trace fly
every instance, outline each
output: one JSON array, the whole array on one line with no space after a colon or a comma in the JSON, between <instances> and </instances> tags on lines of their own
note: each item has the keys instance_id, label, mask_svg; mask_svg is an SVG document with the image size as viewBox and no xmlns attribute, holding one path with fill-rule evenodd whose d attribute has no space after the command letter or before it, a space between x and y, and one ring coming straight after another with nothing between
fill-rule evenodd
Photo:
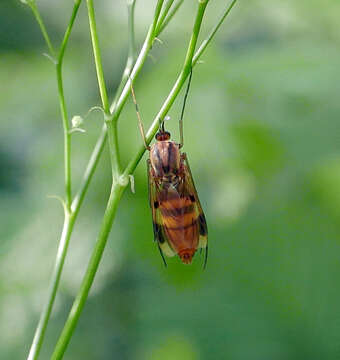
<instances>
[{"instance_id":1,"label":"fly","mask_svg":"<svg viewBox=\"0 0 340 360\"><path fill-rule=\"evenodd\" d=\"M198 249L205 249L204 269L207 263L208 249L207 237L208 233L206 220L194 183L186 153L180 153L183 146L183 115L192 75L191 71L179 123L180 133L180 143L172 142L170 133L165 130L164 120L162 120L158 131L155 137L156 141L152 146L147 146L144 131L132 85L131 90L137 113L139 128L146 148L149 152L149 158L147 162L147 167L149 194L149 200L152 214L154 237L165 265L166 263L164 255L171 257L177 254L184 264L190 264L195 254Z\"/></svg>"}]
</instances>

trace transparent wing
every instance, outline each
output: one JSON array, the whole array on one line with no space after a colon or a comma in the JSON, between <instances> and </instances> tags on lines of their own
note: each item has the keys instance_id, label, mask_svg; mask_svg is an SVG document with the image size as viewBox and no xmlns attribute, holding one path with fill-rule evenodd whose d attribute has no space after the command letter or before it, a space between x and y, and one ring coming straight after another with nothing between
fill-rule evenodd
<instances>
[{"instance_id":1,"label":"transparent wing","mask_svg":"<svg viewBox=\"0 0 340 360\"><path fill-rule=\"evenodd\" d=\"M199 239L199 243L198 248L205 248L205 254L204 267L206 266L208 251L208 230L205 216L198 196L194 183L192 175L189 164L187 158L186 153L182 154L184 177L185 191L195 204L198 217L199 229L200 238Z\"/></svg>"}]
</instances>

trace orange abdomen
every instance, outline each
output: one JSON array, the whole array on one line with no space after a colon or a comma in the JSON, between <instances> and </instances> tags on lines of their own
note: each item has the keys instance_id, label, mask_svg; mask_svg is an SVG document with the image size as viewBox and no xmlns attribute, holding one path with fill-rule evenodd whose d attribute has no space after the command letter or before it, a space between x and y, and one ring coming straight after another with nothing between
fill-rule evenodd
<instances>
[{"instance_id":1,"label":"orange abdomen","mask_svg":"<svg viewBox=\"0 0 340 360\"><path fill-rule=\"evenodd\" d=\"M170 242L170 244L173 249L181 258L184 263L191 263L191 260L198 246L199 240L199 233L198 216L190 197L179 198L178 196L161 202L160 207L160 211L162 215L164 228Z\"/></svg>"}]
</instances>

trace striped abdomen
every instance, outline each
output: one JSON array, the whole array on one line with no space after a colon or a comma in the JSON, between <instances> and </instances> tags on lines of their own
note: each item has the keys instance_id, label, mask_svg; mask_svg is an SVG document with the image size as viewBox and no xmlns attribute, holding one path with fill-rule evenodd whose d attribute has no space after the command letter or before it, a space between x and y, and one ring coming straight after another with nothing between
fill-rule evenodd
<instances>
[{"instance_id":1,"label":"striped abdomen","mask_svg":"<svg viewBox=\"0 0 340 360\"><path fill-rule=\"evenodd\" d=\"M170 187L167 192L167 199L161 202L159 206L163 221L164 229L172 248L180 257L184 263L191 263L192 258L198 246L199 240L199 231L198 214L196 210L194 199L189 196L183 197L179 197L177 191L172 191Z\"/></svg>"}]
</instances>

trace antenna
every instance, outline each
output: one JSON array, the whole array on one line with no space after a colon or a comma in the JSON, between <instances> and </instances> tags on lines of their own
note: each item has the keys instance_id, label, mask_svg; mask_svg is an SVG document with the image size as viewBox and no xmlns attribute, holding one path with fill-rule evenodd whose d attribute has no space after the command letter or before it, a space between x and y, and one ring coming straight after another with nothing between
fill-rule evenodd
<instances>
[{"instance_id":1,"label":"antenna","mask_svg":"<svg viewBox=\"0 0 340 360\"><path fill-rule=\"evenodd\" d=\"M184 142L183 133L183 119L185 107L189 91L192 77L192 68L191 66L190 71L188 83L185 94L182 108L181 115L179 122L180 140L179 148L183 147Z\"/></svg>"}]
</instances>

